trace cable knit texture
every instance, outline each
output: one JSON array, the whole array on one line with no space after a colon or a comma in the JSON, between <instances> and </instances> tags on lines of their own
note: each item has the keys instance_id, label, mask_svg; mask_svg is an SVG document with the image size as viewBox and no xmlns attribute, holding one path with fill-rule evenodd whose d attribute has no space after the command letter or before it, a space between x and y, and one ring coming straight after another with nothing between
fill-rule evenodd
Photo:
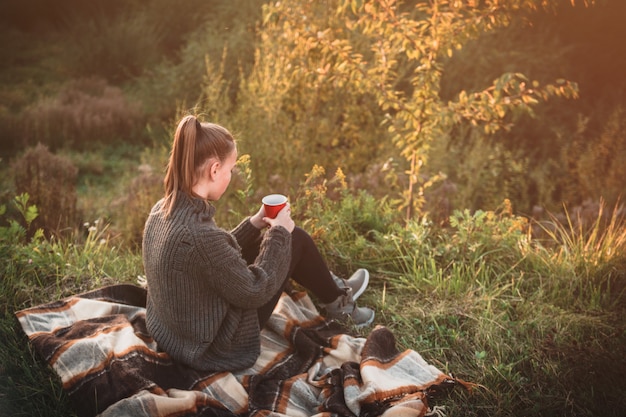
<instances>
[{"instance_id":1,"label":"cable knit texture","mask_svg":"<svg viewBox=\"0 0 626 417\"><path fill-rule=\"evenodd\" d=\"M253 226L247 218L230 233L218 227L214 221L215 207L203 200L181 195L175 203L172 213L166 218L161 210L162 200L154 206L145 225L143 241L143 260L148 286L146 321L148 330L161 348L174 359L196 369L214 371L229 371L246 368L254 364L260 352L260 332L257 309L268 301L279 291L287 276L291 257L291 235L284 227L272 227L264 233L259 255L253 265L248 265L241 255L241 248L255 243L261 232Z\"/></svg>"}]
</instances>

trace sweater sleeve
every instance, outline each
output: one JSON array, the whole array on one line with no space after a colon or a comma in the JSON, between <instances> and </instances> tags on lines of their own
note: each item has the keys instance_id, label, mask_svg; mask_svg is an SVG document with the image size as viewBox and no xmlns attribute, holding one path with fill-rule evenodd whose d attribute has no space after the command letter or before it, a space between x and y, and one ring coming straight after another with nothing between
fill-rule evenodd
<instances>
[{"instance_id":1,"label":"sweater sleeve","mask_svg":"<svg viewBox=\"0 0 626 417\"><path fill-rule=\"evenodd\" d=\"M237 242L241 247L244 251L253 245L257 244L257 241L261 235L261 231L251 224L250 217L247 217L237 226L230 232L235 238Z\"/></svg>"},{"instance_id":2,"label":"sweater sleeve","mask_svg":"<svg viewBox=\"0 0 626 417\"><path fill-rule=\"evenodd\" d=\"M259 255L254 264L248 265L241 255L241 251L233 235L223 230L214 230L200 239L211 242L210 251L201 251L200 255L204 265L198 267L213 271L213 290L229 303L238 307L249 309L260 307L271 299L274 294L279 291L287 276L291 259L291 235L284 227L273 227L266 232L261 243ZM209 247L206 245L198 245L199 248Z\"/></svg>"}]
</instances>

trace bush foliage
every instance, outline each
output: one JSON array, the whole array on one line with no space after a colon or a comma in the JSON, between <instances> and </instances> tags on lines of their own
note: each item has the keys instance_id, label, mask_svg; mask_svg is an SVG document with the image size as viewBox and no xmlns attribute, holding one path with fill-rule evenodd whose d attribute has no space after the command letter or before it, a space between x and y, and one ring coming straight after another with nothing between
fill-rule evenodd
<instances>
[{"instance_id":1,"label":"bush foliage","mask_svg":"<svg viewBox=\"0 0 626 417\"><path fill-rule=\"evenodd\" d=\"M39 208L41 214L27 223L35 229L42 229L48 236L71 232L76 227L79 217L77 211L77 200L76 185L78 170L69 159L51 153L46 146L39 144L35 147L30 148L18 159L13 162L11 168L17 193L29 195L31 204Z\"/></svg>"},{"instance_id":2,"label":"bush foliage","mask_svg":"<svg viewBox=\"0 0 626 417\"><path fill-rule=\"evenodd\" d=\"M198 111L207 119L224 124L237 134L242 152L251 155L250 163L259 180L259 191L272 178L293 190L304 174L322 159L329 170L344 169L349 184L363 184L362 176L390 176L390 167L397 170L393 202L407 217L429 211L442 223L453 208L492 209L508 197L519 211L530 214L535 205L559 211L562 201L575 206L590 198L614 204L621 193L619 169L606 169L625 151L618 124L624 82L614 75L624 65L614 31L623 30L614 17L625 11L623 1L603 0L585 2L506 0L496 8L479 2L358 2L338 0L323 4L291 0L276 3L259 1L207 2L195 0L171 9L165 18L163 0L80 4L63 0L58 9L72 12L37 13L30 18L47 24L25 25L27 12L14 1L4 7L14 22L8 32L28 31L30 37L49 35L67 73L82 77L100 75L107 92L87 92L73 83L46 90L30 104L7 90L12 107L0 111L5 136L26 146L40 141L54 148L59 144L81 146L86 140L77 138L78 125L91 129L82 136L104 141L140 141L145 126L156 140L183 111ZM75 43L70 56L93 55L77 61L62 58L69 41ZM436 201L447 206L439 216ZM83 106L85 115L70 110ZM127 35L135 29L143 36ZM108 126L97 122L111 118ZM612 73L600 75L603 67Z\"/></svg>"},{"instance_id":3,"label":"bush foliage","mask_svg":"<svg viewBox=\"0 0 626 417\"><path fill-rule=\"evenodd\" d=\"M139 103L131 101L125 96L120 88L109 85L102 79L90 78L74 80L62 86L57 95L53 97L44 97L24 110L21 116L22 129L24 142L31 146L37 143L42 143L54 149L65 147L77 149L88 149L95 143L111 143L121 140L140 143L143 120L143 113Z\"/></svg>"}]
</instances>

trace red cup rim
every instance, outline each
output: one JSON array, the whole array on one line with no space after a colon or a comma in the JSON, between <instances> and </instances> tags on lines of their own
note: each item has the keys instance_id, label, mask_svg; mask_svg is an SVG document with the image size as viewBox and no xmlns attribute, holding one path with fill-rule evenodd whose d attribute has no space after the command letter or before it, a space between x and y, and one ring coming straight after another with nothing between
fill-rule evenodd
<instances>
[{"instance_id":1,"label":"red cup rim","mask_svg":"<svg viewBox=\"0 0 626 417\"><path fill-rule=\"evenodd\" d=\"M262 203L265 205L272 206L276 206L281 205L286 203L288 199L287 197L281 194L271 194L264 197L263 196Z\"/></svg>"}]
</instances>

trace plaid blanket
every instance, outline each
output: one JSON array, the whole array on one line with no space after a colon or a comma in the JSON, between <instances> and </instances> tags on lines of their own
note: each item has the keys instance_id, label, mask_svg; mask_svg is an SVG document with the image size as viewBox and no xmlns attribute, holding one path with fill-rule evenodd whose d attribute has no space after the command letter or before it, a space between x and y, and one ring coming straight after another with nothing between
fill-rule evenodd
<instances>
[{"instance_id":1,"label":"plaid blanket","mask_svg":"<svg viewBox=\"0 0 626 417\"><path fill-rule=\"evenodd\" d=\"M366 337L353 337L337 324L321 317L306 293L298 292L283 295L262 335L261 355L251 368L236 372L202 373L173 362L165 352L161 351L145 329L145 289L131 285L114 285L59 301L19 311L15 314L36 352L57 372L78 416L381 416L423 416L438 410L427 405L431 394L463 383L441 372L412 350L398 351L393 334L385 327L377 327Z\"/></svg>"}]
</instances>

